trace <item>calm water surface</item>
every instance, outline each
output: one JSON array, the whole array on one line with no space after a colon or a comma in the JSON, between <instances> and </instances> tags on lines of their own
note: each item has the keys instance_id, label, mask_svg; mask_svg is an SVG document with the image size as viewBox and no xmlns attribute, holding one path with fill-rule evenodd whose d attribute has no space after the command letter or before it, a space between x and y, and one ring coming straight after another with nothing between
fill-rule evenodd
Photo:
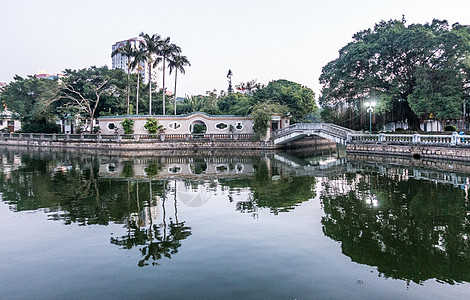
<instances>
[{"instance_id":1,"label":"calm water surface","mask_svg":"<svg viewBox=\"0 0 470 300\"><path fill-rule=\"evenodd\" d=\"M7 299L378 299L462 299L470 297L470 208L468 194L470 177L451 163L429 165L391 163L349 157L338 159L334 153L288 154L217 155L200 153L131 158L103 155L38 150L2 149L0 167L0 299Z\"/></svg>"}]
</instances>

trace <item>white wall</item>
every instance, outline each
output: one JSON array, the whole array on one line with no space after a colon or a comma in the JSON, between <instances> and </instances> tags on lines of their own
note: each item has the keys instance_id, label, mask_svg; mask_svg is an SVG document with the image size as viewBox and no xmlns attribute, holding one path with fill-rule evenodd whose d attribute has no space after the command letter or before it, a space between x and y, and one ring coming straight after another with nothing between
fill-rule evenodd
<instances>
[{"instance_id":1,"label":"white wall","mask_svg":"<svg viewBox=\"0 0 470 300\"><path fill-rule=\"evenodd\" d=\"M195 122L203 122L207 128L206 134L229 134L230 125L232 125L233 129L232 133L247 134L253 134L253 120L248 117L222 116L212 116L202 113L194 113L194 114L178 116L151 116L158 121L159 125L162 125L165 129L165 134L191 134L190 127ZM102 117L98 118L100 129L102 134L111 134L115 133L115 129L112 129L111 123L118 127L118 133L123 134L124 131L120 123L125 119L121 116L111 116L109 117ZM147 121L148 116L128 116L127 118L135 121L133 128L135 134L146 134L149 132L143 127ZM217 128L216 125L222 123L228 125L222 129Z\"/></svg>"}]
</instances>

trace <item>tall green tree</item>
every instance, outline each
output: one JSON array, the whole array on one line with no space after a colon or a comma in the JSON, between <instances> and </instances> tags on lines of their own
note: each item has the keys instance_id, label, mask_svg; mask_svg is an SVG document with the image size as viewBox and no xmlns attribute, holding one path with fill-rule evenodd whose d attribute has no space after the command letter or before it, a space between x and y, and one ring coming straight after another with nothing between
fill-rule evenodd
<instances>
[{"instance_id":1,"label":"tall green tree","mask_svg":"<svg viewBox=\"0 0 470 300\"><path fill-rule=\"evenodd\" d=\"M137 74L136 93L136 113L138 116L139 112L139 100L140 80L140 75L144 68L141 64L146 62L145 53L146 52L140 49L136 49L138 50L135 53L134 58L132 62L132 68L136 70L137 70Z\"/></svg>"},{"instance_id":2,"label":"tall green tree","mask_svg":"<svg viewBox=\"0 0 470 300\"><path fill-rule=\"evenodd\" d=\"M162 86L163 84L162 90L163 88L163 102L162 100L163 106L163 115L167 114L166 113L165 105L166 87L165 83L166 71L166 63L169 58L170 60L172 56L177 55L181 52L181 48L178 46L170 42L170 37L166 37L168 38L163 39L161 43L161 46L158 53L160 57L158 58L159 62L161 60L163 65Z\"/></svg>"},{"instance_id":3,"label":"tall green tree","mask_svg":"<svg viewBox=\"0 0 470 300\"><path fill-rule=\"evenodd\" d=\"M268 100L281 105L288 107L293 123L305 121L307 115L315 112L317 108L314 97L314 92L309 88L294 82L282 79L269 82L268 85L256 91L253 96L255 103L263 102Z\"/></svg>"},{"instance_id":4,"label":"tall green tree","mask_svg":"<svg viewBox=\"0 0 470 300\"><path fill-rule=\"evenodd\" d=\"M380 101L379 111L385 114L385 121L408 121L412 128L419 129L419 120L432 113L443 119L455 119L461 116L460 106L468 99L469 67L470 39L470 28L457 23L451 26L446 21L434 20L430 23L406 25L406 19L398 20L382 21L373 28L356 33L351 41L339 51L339 57L323 67L320 82L323 86L319 104L324 108L325 115L334 116L338 119L346 119L345 111L349 112L349 119L363 120L363 100L367 97L377 97Z\"/></svg>"},{"instance_id":5,"label":"tall green tree","mask_svg":"<svg viewBox=\"0 0 470 300\"><path fill-rule=\"evenodd\" d=\"M131 71L135 68L134 60L134 58L137 54L137 51L128 40L125 45L121 47L119 47L115 50L112 52L111 57L113 57L118 54L125 57L126 58L127 74L127 115L131 114L129 110L130 106L130 75Z\"/></svg>"},{"instance_id":6,"label":"tall green tree","mask_svg":"<svg viewBox=\"0 0 470 300\"><path fill-rule=\"evenodd\" d=\"M175 116L177 114L176 103L176 98L177 78L177 74L179 70L181 74L185 74L185 66L191 66L190 62L189 61L186 56L185 56L180 53L174 53L170 59L169 62L169 73L170 75L174 69L175 71L174 93L174 112Z\"/></svg>"},{"instance_id":7,"label":"tall green tree","mask_svg":"<svg viewBox=\"0 0 470 300\"><path fill-rule=\"evenodd\" d=\"M55 79L47 79L30 76L26 78L16 75L13 80L13 81L8 84L0 95L1 102L10 110L18 114L22 122L27 124L32 123L46 124L54 121L55 117L55 109L59 95L59 82Z\"/></svg>"},{"instance_id":8,"label":"tall green tree","mask_svg":"<svg viewBox=\"0 0 470 300\"><path fill-rule=\"evenodd\" d=\"M95 117L100 104L106 100L111 101L119 98L123 89L123 84L124 80L120 77L125 73L119 69L108 69L108 67L96 67L94 66L86 69L74 70L67 69L65 72L66 76L61 86L61 95L64 100L62 106L70 106L75 108L86 116L89 121L85 124L88 129L88 125L93 126Z\"/></svg>"},{"instance_id":9,"label":"tall green tree","mask_svg":"<svg viewBox=\"0 0 470 300\"><path fill-rule=\"evenodd\" d=\"M143 40L140 45L141 54L145 57L146 62L148 66L149 82L148 81L149 91L149 114L152 115L152 72L153 68L156 68L159 62L157 56L160 52L162 44L162 40L160 35L156 34L150 35L142 32L139 36L143 38Z\"/></svg>"}]
</instances>

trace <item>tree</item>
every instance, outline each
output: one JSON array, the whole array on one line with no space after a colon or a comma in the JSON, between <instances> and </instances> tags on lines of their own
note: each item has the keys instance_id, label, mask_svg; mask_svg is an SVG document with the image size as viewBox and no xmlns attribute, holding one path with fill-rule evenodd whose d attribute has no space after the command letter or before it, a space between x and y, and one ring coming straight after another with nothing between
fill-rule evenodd
<instances>
[{"instance_id":1,"label":"tree","mask_svg":"<svg viewBox=\"0 0 470 300\"><path fill-rule=\"evenodd\" d=\"M143 69L141 63L145 63L146 61L145 53L142 49L138 49L135 53L134 60L133 58L132 64L132 68L137 70L137 74L136 95L136 113L138 116L139 112L139 96L140 78L140 74Z\"/></svg>"},{"instance_id":2,"label":"tree","mask_svg":"<svg viewBox=\"0 0 470 300\"><path fill-rule=\"evenodd\" d=\"M116 69L110 69L106 66L97 68L94 66L86 69L76 70L67 69L65 72L66 76L61 86L61 95L65 102L61 105L69 105L84 113L89 121L86 127L93 126L96 113L101 100L104 98L119 98L121 87L120 75L123 74L122 70Z\"/></svg>"},{"instance_id":3,"label":"tree","mask_svg":"<svg viewBox=\"0 0 470 300\"><path fill-rule=\"evenodd\" d=\"M185 70L184 67L187 66L191 66L191 65L186 56L185 56L180 53L176 53L170 58L169 63L169 73L171 74L173 70L175 70L175 74L174 93L174 112L175 116L177 114L176 103L176 96L177 78L177 74L179 70L182 74L185 74Z\"/></svg>"},{"instance_id":4,"label":"tree","mask_svg":"<svg viewBox=\"0 0 470 300\"><path fill-rule=\"evenodd\" d=\"M294 82L281 79L283 80L278 80L269 82L268 85L258 90L253 94L254 102L257 103L269 101L288 107L293 123L305 121L307 115L313 113L317 110L314 97L314 92L309 88Z\"/></svg>"},{"instance_id":5,"label":"tree","mask_svg":"<svg viewBox=\"0 0 470 300\"><path fill-rule=\"evenodd\" d=\"M323 67L320 82L323 86L319 104L324 108L325 115L331 115L337 118L363 121L363 98L374 96L380 99L379 112L386 113L385 120L394 121L408 121L413 129L419 129L419 120L432 113L446 119L459 117L461 104L468 99L469 67L470 39L470 27L457 24L449 26L447 21L434 20L430 23L405 25L406 19L398 20L382 21L373 28L356 33L353 37L353 41L349 43L339 51L339 57ZM345 118L345 111L349 114L349 118ZM444 106L439 104L445 102Z\"/></svg>"},{"instance_id":6,"label":"tree","mask_svg":"<svg viewBox=\"0 0 470 300\"><path fill-rule=\"evenodd\" d=\"M235 85L236 89L245 94L252 95L257 91L265 87L264 86L264 85L260 83L258 83L256 79L254 80L252 80L245 83L243 82L237 85Z\"/></svg>"},{"instance_id":7,"label":"tree","mask_svg":"<svg viewBox=\"0 0 470 300\"><path fill-rule=\"evenodd\" d=\"M130 74L131 70L133 70L135 66L134 62L134 58L137 54L137 50L133 47L129 41L127 41L127 43L123 46L118 48L112 52L111 57L113 57L118 54L122 55L120 56L125 56L127 60L126 64L127 68L127 115L131 114L129 110L130 106Z\"/></svg>"},{"instance_id":8,"label":"tree","mask_svg":"<svg viewBox=\"0 0 470 300\"><path fill-rule=\"evenodd\" d=\"M255 131L258 139L262 138L267 135L267 131L272 115L277 114L282 114L282 115L286 114L289 108L283 105L267 101L265 102L261 102L256 105L252 108L250 116L253 118L254 123L253 128Z\"/></svg>"},{"instance_id":9,"label":"tree","mask_svg":"<svg viewBox=\"0 0 470 300\"><path fill-rule=\"evenodd\" d=\"M229 83L227 93L228 91L228 94L232 93L233 91L231 77L232 79L233 74L231 70L230 68L227 74L228 82Z\"/></svg>"},{"instance_id":10,"label":"tree","mask_svg":"<svg viewBox=\"0 0 470 300\"><path fill-rule=\"evenodd\" d=\"M162 63L163 61L163 78L162 76L163 82L162 80L163 88L163 114L164 116L166 112L165 109L165 98L166 92L165 79L166 71L165 73L166 64L166 60L174 55L177 55L182 52L180 47L170 43L170 38L168 37L163 40L162 41L159 53L158 53L161 57Z\"/></svg>"},{"instance_id":11,"label":"tree","mask_svg":"<svg viewBox=\"0 0 470 300\"><path fill-rule=\"evenodd\" d=\"M156 55L160 52L160 50L162 43L161 35L155 34L151 36L142 32L140 35L144 40L141 42L140 47L141 55L144 56L148 66L149 82L148 81L149 89L149 114L152 115L152 68L157 67L159 61L156 59Z\"/></svg>"},{"instance_id":12,"label":"tree","mask_svg":"<svg viewBox=\"0 0 470 300\"><path fill-rule=\"evenodd\" d=\"M44 125L54 123L55 119L55 111L60 98L59 91L59 84L57 79L42 79L31 76L24 78L17 75L4 89L0 95L0 99L6 108L16 113L21 120L24 126L30 124L39 124Z\"/></svg>"}]
</instances>

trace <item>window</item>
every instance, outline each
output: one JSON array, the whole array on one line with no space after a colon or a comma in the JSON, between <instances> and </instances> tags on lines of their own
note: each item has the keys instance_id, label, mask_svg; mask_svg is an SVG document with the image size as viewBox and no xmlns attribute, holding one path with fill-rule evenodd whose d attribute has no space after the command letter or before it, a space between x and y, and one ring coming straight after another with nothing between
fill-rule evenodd
<instances>
[{"instance_id":1,"label":"window","mask_svg":"<svg viewBox=\"0 0 470 300\"><path fill-rule=\"evenodd\" d=\"M4 125L3 124L3 120L0 120L0 126Z\"/></svg>"},{"instance_id":2,"label":"window","mask_svg":"<svg viewBox=\"0 0 470 300\"><path fill-rule=\"evenodd\" d=\"M7 121L7 125L10 126L14 126L14 121Z\"/></svg>"},{"instance_id":3,"label":"window","mask_svg":"<svg viewBox=\"0 0 470 300\"><path fill-rule=\"evenodd\" d=\"M225 123L221 123L223 122L216 124L216 125L215 127L220 130L223 130L229 126Z\"/></svg>"},{"instance_id":4,"label":"window","mask_svg":"<svg viewBox=\"0 0 470 300\"><path fill-rule=\"evenodd\" d=\"M239 121L235 127L237 130L242 130L243 128L242 122L241 124Z\"/></svg>"},{"instance_id":5,"label":"window","mask_svg":"<svg viewBox=\"0 0 470 300\"><path fill-rule=\"evenodd\" d=\"M180 128L181 126L181 124L177 122L172 122L174 123L170 123L168 126L169 128L175 130Z\"/></svg>"},{"instance_id":6,"label":"window","mask_svg":"<svg viewBox=\"0 0 470 300\"><path fill-rule=\"evenodd\" d=\"M111 122L107 124L107 126L108 130L112 131L116 129L117 128L115 124Z\"/></svg>"}]
</instances>

